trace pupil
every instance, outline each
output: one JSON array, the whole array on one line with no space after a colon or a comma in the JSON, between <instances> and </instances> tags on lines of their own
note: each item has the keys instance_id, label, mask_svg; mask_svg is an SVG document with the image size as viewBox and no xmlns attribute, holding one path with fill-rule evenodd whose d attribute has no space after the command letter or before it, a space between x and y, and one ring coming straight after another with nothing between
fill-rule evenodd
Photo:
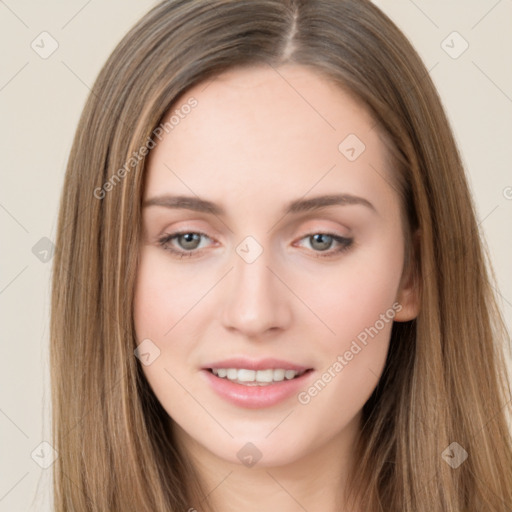
<instances>
[{"instance_id":1,"label":"pupil","mask_svg":"<svg viewBox=\"0 0 512 512\"><path fill-rule=\"evenodd\" d=\"M195 249L198 245L199 239L199 235L195 233L188 233L181 235L180 245L184 248L187 249Z\"/></svg>"},{"instance_id":2,"label":"pupil","mask_svg":"<svg viewBox=\"0 0 512 512\"><path fill-rule=\"evenodd\" d=\"M330 235L320 234L316 234L311 237L312 241L311 246L312 244L312 247L321 251L329 249L332 244L333 239Z\"/></svg>"}]
</instances>

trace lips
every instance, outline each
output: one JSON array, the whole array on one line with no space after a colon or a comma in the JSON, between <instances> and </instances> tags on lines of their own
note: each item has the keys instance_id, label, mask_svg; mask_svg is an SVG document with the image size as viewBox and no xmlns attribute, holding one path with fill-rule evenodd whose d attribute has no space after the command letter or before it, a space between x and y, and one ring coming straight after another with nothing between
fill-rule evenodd
<instances>
[{"instance_id":1,"label":"lips","mask_svg":"<svg viewBox=\"0 0 512 512\"><path fill-rule=\"evenodd\" d=\"M300 391L309 381L314 370L305 366L293 363L289 361L274 359L251 360L246 358L233 358L211 362L202 369L201 374L209 386L218 396L236 406L253 409L270 407L289 399ZM283 371L297 376L277 381L269 381L262 383L233 381L219 376L219 369L229 369L238 371L238 376L242 377L247 373L251 378L253 373L260 374L273 370L275 375Z\"/></svg>"},{"instance_id":2,"label":"lips","mask_svg":"<svg viewBox=\"0 0 512 512\"><path fill-rule=\"evenodd\" d=\"M267 358L258 360L249 359L241 357L215 361L207 364L201 369L208 370L216 368L226 368L245 369L258 371L259 370L276 369L293 370L299 373L311 369L306 366L295 364L291 362L283 360L271 358Z\"/></svg>"}]
</instances>

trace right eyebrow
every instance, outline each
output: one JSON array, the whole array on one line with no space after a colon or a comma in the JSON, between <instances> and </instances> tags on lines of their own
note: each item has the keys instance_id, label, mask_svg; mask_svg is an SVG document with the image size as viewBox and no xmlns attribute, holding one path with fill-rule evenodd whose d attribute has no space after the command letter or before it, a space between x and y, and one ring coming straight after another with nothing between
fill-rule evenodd
<instances>
[{"instance_id":1,"label":"right eyebrow","mask_svg":"<svg viewBox=\"0 0 512 512\"><path fill-rule=\"evenodd\" d=\"M159 196L148 199L143 203L143 207L154 206L160 206L168 208L185 209L209 213L216 215L224 215L225 213L223 209L218 205L210 201L198 197L186 196L174 196L166 195L164 196Z\"/></svg>"}]
</instances>

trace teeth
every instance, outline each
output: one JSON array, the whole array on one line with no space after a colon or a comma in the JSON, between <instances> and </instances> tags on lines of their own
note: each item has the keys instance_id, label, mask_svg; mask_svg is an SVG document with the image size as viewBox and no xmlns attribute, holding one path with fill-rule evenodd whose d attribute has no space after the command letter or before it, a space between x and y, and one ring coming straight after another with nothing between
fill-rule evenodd
<instances>
[{"instance_id":1,"label":"teeth","mask_svg":"<svg viewBox=\"0 0 512 512\"><path fill-rule=\"evenodd\" d=\"M237 371L237 375L238 379L239 380L243 382L254 382L255 380L256 375L256 371L253 370L241 369Z\"/></svg>"},{"instance_id":2,"label":"teeth","mask_svg":"<svg viewBox=\"0 0 512 512\"><path fill-rule=\"evenodd\" d=\"M292 370L286 370L285 373L285 378L289 380L294 378L297 373L298 372L296 372Z\"/></svg>"},{"instance_id":3,"label":"teeth","mask_svg":"<svg viewBox=\"0 0 512 512\"><path fill-rule=\"evenodd\" d=\"M279 382L285 380L290 380L301 375L306 371L301 371L278 369L252 370L246 369L224 368L213 368L212 373L218 377L222 378L226 378L231 381L246 385L267 385L275 382Z\"/></svg>"},{"instance_id":4,"label":"teeth","mask_svg":"<svg viewBox=\"0 0 512 512\"><path fill-rule=\"evenodd\" d=\"M273 371L273 380L276 381L282 381L284 380L286 371L281 369L277 369Z\"/></svg>"}]
</instances>

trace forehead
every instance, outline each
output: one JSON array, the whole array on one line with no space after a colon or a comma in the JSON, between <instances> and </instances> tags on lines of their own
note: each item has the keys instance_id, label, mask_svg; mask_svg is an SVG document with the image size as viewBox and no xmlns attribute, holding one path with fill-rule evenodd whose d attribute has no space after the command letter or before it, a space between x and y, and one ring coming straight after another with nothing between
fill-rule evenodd
<instances>
[{"instance_id":1,"label":"forehead","mask_svg":"<svg viewBox=\"0 0 512 512\"><path fill-rule=\"evenodd\" d=\"M309 68L289 65L277 68L264 66L234 69L193 87L182 95L165 118L178 115L180 121L152 150L148 164L147 189L148 195L162 192L162 185L180 193L206 194L219 201L228 193L247 196L253 193L274 194L286 202L283 192L290 196L301 196L314 187L320 187L322 192L348 187L352 193L385 185L386 180L378 177L388 172L387 151L380 138L374 121L362 104L341 87ZM192 98L197 102L194 108L183 108Z\"/></svg>"}]
</instances>

